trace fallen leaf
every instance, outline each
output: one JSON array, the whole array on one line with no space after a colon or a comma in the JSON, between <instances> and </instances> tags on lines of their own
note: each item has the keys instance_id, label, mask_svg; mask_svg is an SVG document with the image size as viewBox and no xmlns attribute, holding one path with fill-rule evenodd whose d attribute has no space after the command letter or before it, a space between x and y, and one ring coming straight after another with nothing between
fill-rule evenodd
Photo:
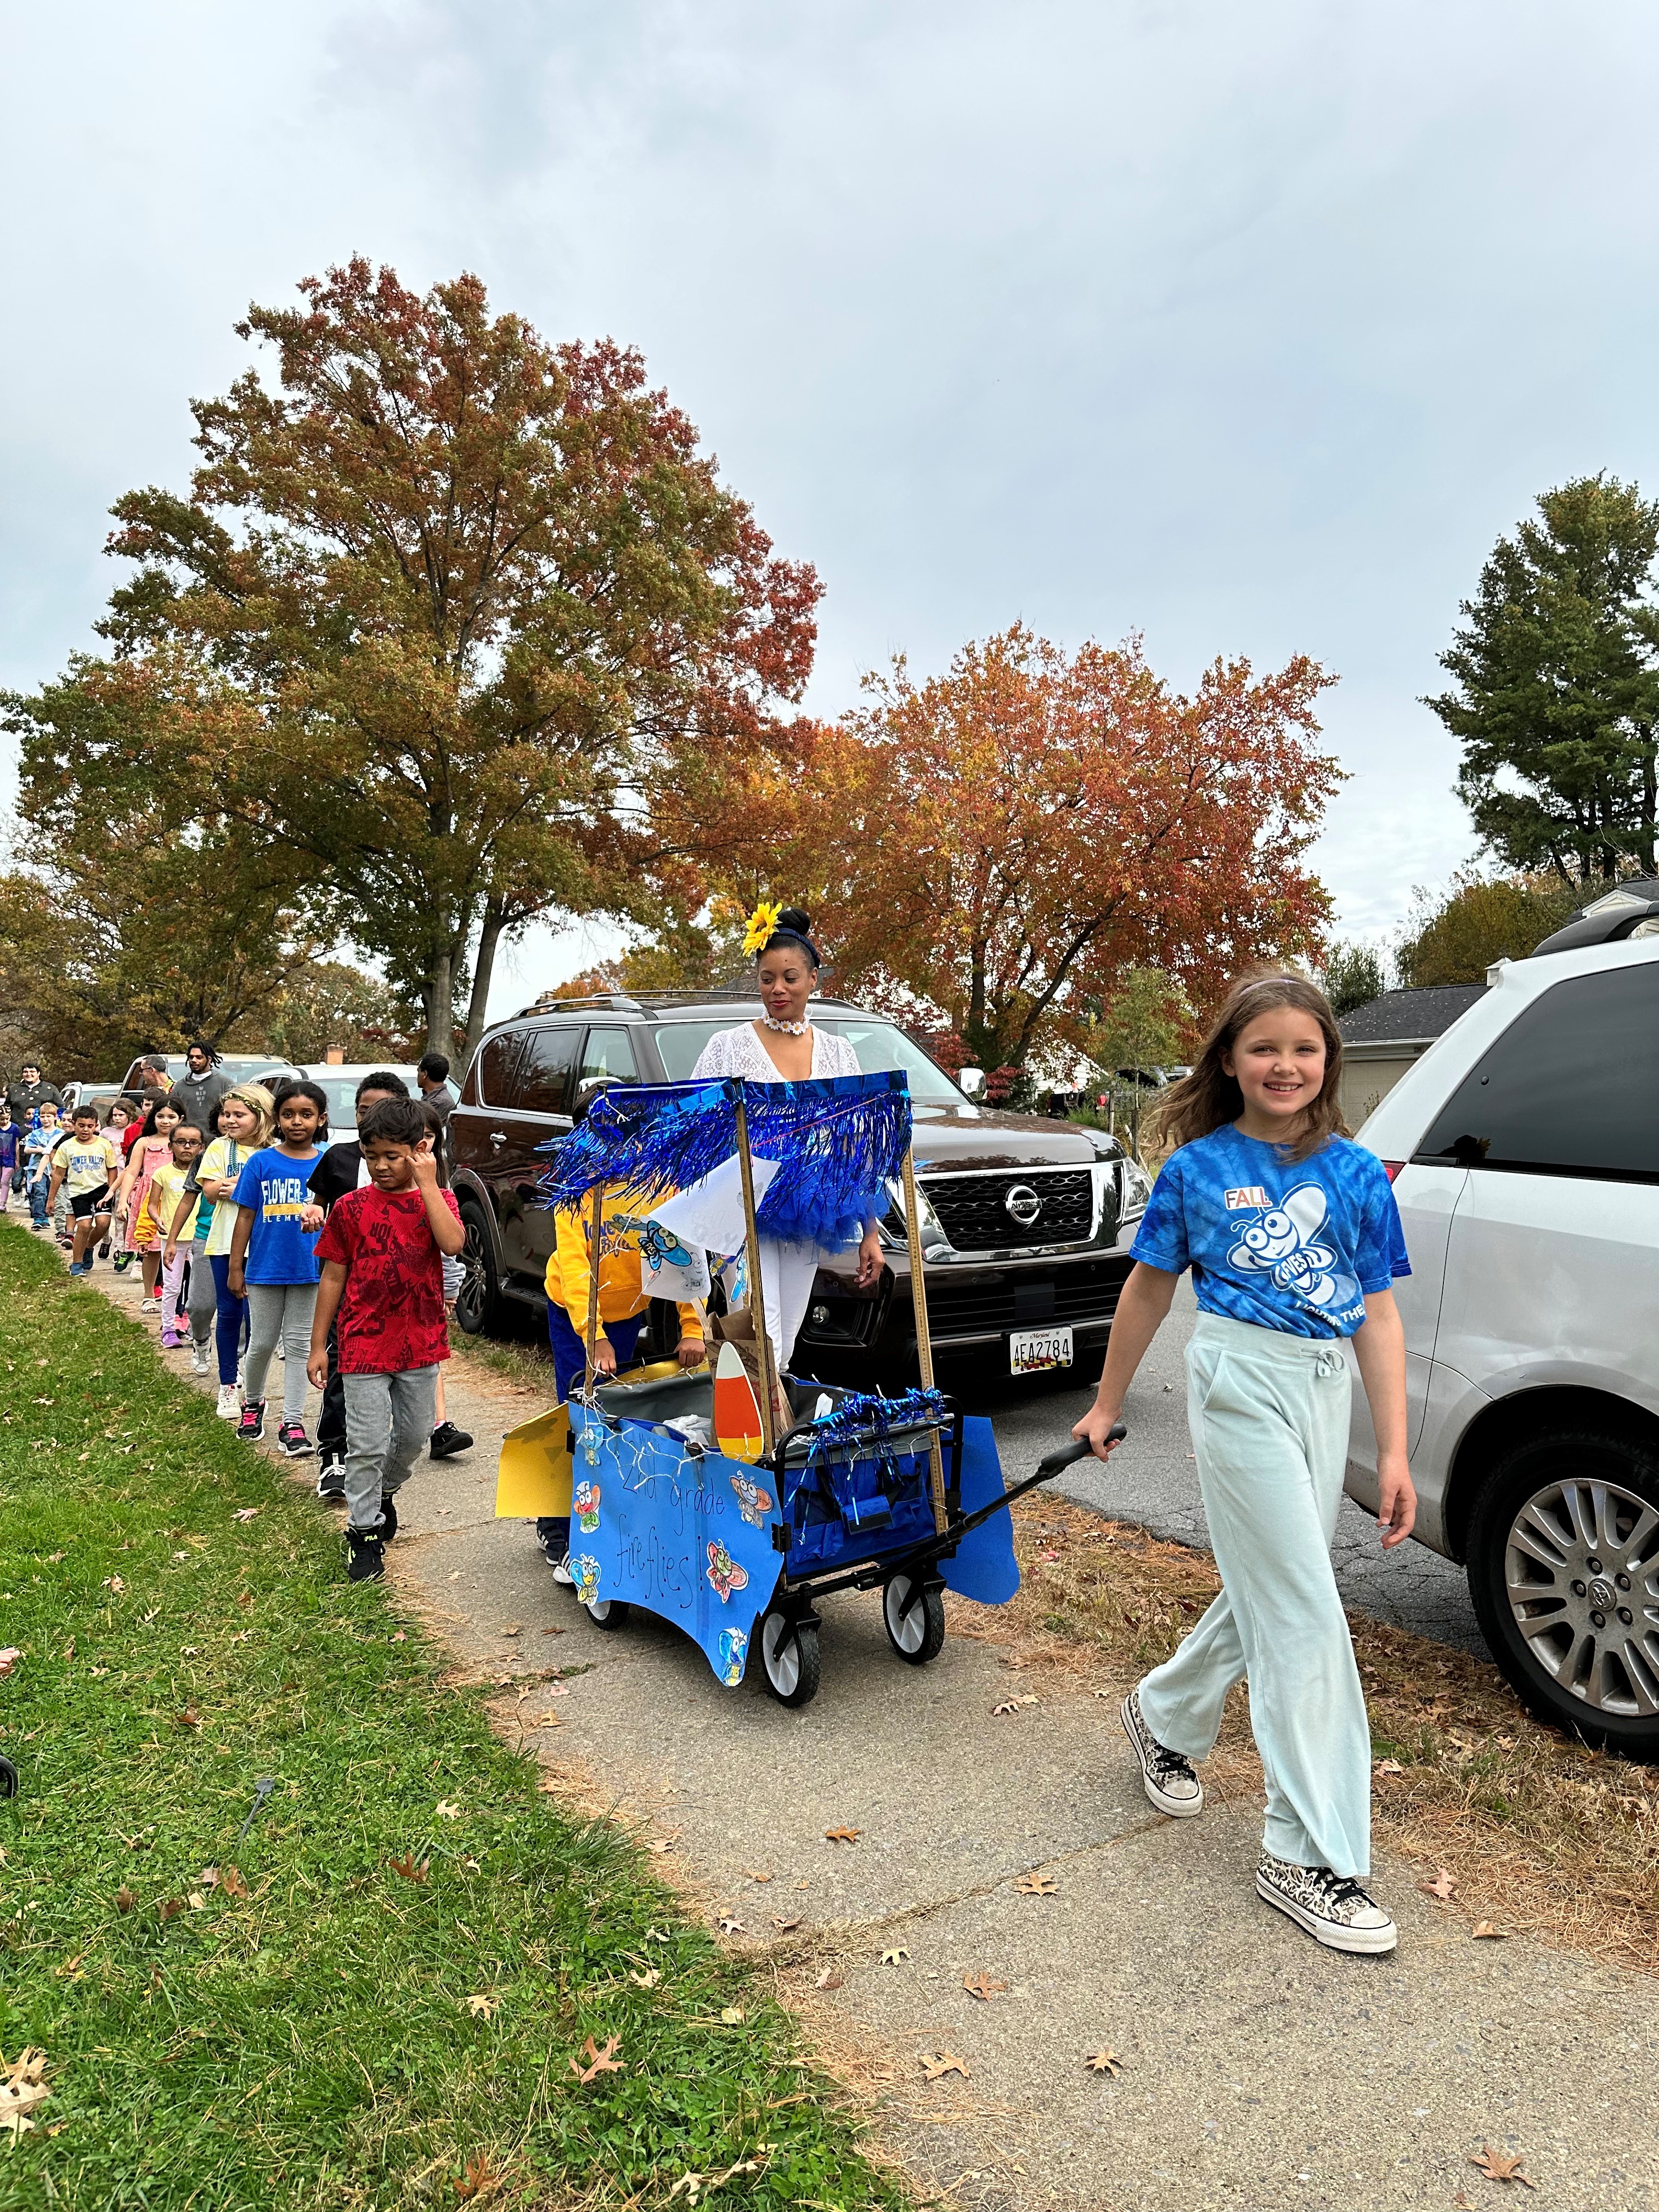
<instances>
[{"instance_id":1,"label":"fallen leaf","mask_svg":"<svg viewBox=\"0 0 1659 2212\"><path fill-rule=\"evenodd\" d=\"M920 2060L927 2081L930 2082L939 2080L947 2074L956 2072L965 2078L969 2076L969 2070L965 2062L955 2054L947 2051L936 2054L921 2054Z\"/></svg>"},{"instance_id":2,"label":"fallen leaf","mask_svg":"<svg viewBox=\"0 0 1659 2212\"><path fill-rule=\"evenodd\" d=\"M760 1884L769 1883L773 1878L769 1871L751 1870L745 1870L751 1881Z\"/></svg>"},{"instance_id":3,"label":"fallen leaf","mask_svg":"<svg viewBox=\"0 0 1659 2212\"><path fill-rule=\"evenodd\" d=\"M825 1832L825 1839L834 1842L854 1843L862 1832L858 1827L842 1826Z\"/></svg>"},{"instance_id":4,"label":"fallen leaf","mask_svg":"<svg viewBox=\"0 0 1659 2212\"><path fill-rule=\"evenodd\" d=\"M405 1632L400 1630L392 1633L389 1640L394 1644L402 1643L407 1640Z\"/></svg>"},{"instance_id":5,"label":"fallen leaf","mask_svg":"<svg viewBox=\"0 0 1659 2212\"><path fill-rule=\"evenodd\" d=\"M994 1717L1014 1713L1023 1709L1036 1705L1039 1701L1036 1694L1028 1694L1007 1699L993 1707Z\"/></svg>"},{"instance_id":6,"label":"fallen leaf","mask_svg":"<svg viewBox=\"0 0 1659 2212\"><path fill-rule=\"evenodd\" d=\"M176 1717L179 1725L190 1729L198 1729L201 1725L201 1717L192 1709L186 1709Z\"/></svg>"},{"instance_id":7,"label":"fallen leaf","mask_svg":"<svg viewBox=\"0 0 1659 2212\"><path fill-rule=\"evenodd\" d=\"M165 1922L179 1916L185 1909L182 1900L174 1898L162 1901L159 1907L160 1917Z\"/></svg>"},{"instance_id":8,"label":"fallen leaf","mask_svg":"<svg viewBox=\"0 0 1659 2212\"><path fill-rule=\"evenodd\" d=\"M234 1864L228 1864L220 1871L219 1879L221 1887L226 1895L234 1898L247 1899L251 1893L244 1879Z\"/></svg>"},{"instance_id":9,"label":"fallen leaf","mask_svg":"<svg viewBox=\"0 0 1659 2212\"><path fill-rule=\"evenodd\" d=\"M138 1901L135 1893L124 1885L116 1893L115 1902L118 1911L125 1915L134 1910Z\"/></svg>"},{"instance_id":10,"label":"fallen leaf","mask_svg":"<svg viewBox=\"0 0 1659 2212\"><path fill-rule=\"evenodd\" d=\"M834 1990L844 1985L844 1977L831 1968L826 1967L817 1976L815 1986L822 1990Z\"/></svg>"},{"instance_id":11,"label":"fallen leaf","mask_svg":"<svg viewBox=\"0 0 1659 2212\"><path fill-rule=\"evenodd\" d=\"M465 2001L465 2008L472 2017L489 2020L498 2008L501 2000L488 1994L479 1994L468 1996Z\"/></svg>"},{"instance_id":12,"label":"fallen leaf","mask_svg":"<svg viewBox=\"0 0 1659 2212\"><path fill-rule=\"evenodd\" d=\"M1115 2052L1108 2047L1085 2055L1084 2062L1088 2070L1114 2076L1121 2071L1121 2062Z\"/></svg>"},{"instance_id":13,"label":"fallen leaf","mask_svg":"<svg viewBox=\"0 0 1659 2212\"><path fill-rule=\"evenodd\" d=\"M461 1808L459 1804L447 1801L440 1801L435 1808L437 1816L451 1820L461 1817Z\"/></svg>"},{"instance_id":14,"label":"fallen leaf","mask_svg":"<svg viewBox=\"0 0 1659 2212\"><path fill-rule=\"evenodd\" d=\"M1376 1763L1373 1771L1376 1775L1381 1777L1395 1777L1403 1775L1405 1769L1400 1762L1391 1758Z\"/></svg>"},{"instance_id":15,"label":"fallen leaf","mask_svg":"<svg viewBox=\"0 0 1659 2212\"><path fill-rule=\"evenodd\" d=\"M257 1507L245 1507L234 1511L233 1517L236 1522L246 1522L257 1516L260 1510Z\"/></svg>"},{"instance_id":16,"label":"fallen leaf","mask_svg":"<svg viewBox=\"0 0 1659 2212\"><path fill-rule=\"evenodd\" d=\"M729 1936L738 1933L747 1933L744 1924L734 1916L727 1915L720 1918L719 1923L720 1933Z\"/></svg>"},{"instance_id":17,"label":"fallen leaf","mask_svg":"<svg viewBox=\"0 0 1659 2212\"><path fill-rule=\"evenodd\" d=\"M118 1595L125 1590L125 1584L121 1577L117 1574L105 1579L100 1586L110 1590Z\"/></svg>"},{"instance_id":18,"label":"fallen leaf","mask_svg":"<svg viewBox=\"0 0 1659 2212\"><path fill-rule=\"evenodd\" d=\"M800 1917L785 1917L774 1915L773 1924L781 1933L794 1931L803 1924Z\"/></svg>"},{"instance_id":19,"label":"fallen leaf","mask_svg":"<svg viewBox=\"0 0 1659 2212\"><path fill-rule=\"evenodd\" d=\"M471 2160L463 2175L453 2180L453 2187L458 2197L465 2200L479 2198L499 2184L504 2177L489 2167L487 2160L480 2154Z\"/></svg>"},{"instance_id":20,"label":"fallen leaf","mask_svg":"<svg viewBox=\"0 0 1659 2212\"><path fill-rule=\"evenodd\" d=\"M543 1628L540 1633L549 1637L560 1635L565 1632L564 1629L561 1626L550 1626Z\"/></svg>"},{"instance_id":21,"label":"fallen leaf","mask_svg":"<svg viewBox=\"0 0 1659 2212\"><path fill-rule=\"evenodd\" d=\"M880 1955L880 1963L884 1966L896 1966L910 1957L910 1953L908 1947L896 1946L883 1950Z\"/></svg>"},{"instance_id":22,"label":"fallen leaf","mask_svg":"<svg viewBox=\"0 0 1659 2212\"><path fill-rule=\"evenodd\" d=\"M9 2131L15 2143L26 2132L33 2131L36 2124L29 2114L49 2098L52 2093L40 2077L44 2069L45 2053L35 2050L25 2049L0 2087L0 2130Z\"/></svg>"},{"instance_id":23,"label":"fallen leaf","mask_svg":"<svg viewBox=\"0 0 1659 2212\"><path fill-rule=\"evenodd\" d=\"M1100 1699L1115 1700L1118 1694L1115 1690L1105 1688L1096 1688L1092 1693L1095 1698Z\"/></svg>"},{"instance_id":24,"label":"fallen leaf","mask_svg":"<svg viewBox=\"0 0 1659 2212\"><path fill-rule=\"evenodd\" d=\"M188 1893L187 1901L190 1910L194 1911L204 1910L206 1899L202 1892L193 1890Z\"/></svg>"},{"instance_id":25,"label":"fallen leaf","mask_svg":"<svg viewBox=\"0 0 1659 2212\"><path fill-rule=\"evenodd\" d=\"M1447 1869L1443 1867L1438 1869L1433 1882L1421 1881L1417 1885L1422 1893L1432 1895L1442 1901L1449 1901L1455 1893L1456 1887L1456 1878Z\"/></svg>"},{"instance_id":26,"label":"fallen leaf","mask_svg":"<svg viewBox=\"0 0 1659 2212\"><path fill-rule=\"evenodd\" d=\"M675 1839L659 1839L649 1843L648 1849L653 1854L661 1855L673 1851Z\"/></svg>"},{"instance_id":27,"label":"fallen leaf","mask_svg":"<svg viewBox=\"0 0 1659 2212\"><path fill-rule=\"evenodd\" d=\"M0 1650L0 1676L9 1674L13 1670L18 1659L22 1656L20 1648L8 1647ZM72 1656L73 1648L72 1642L69 1652L64 1656Z\"/></svg>"},{"instance_id":28,"label":"fallen leaf","mask_svg":"<svg viewBox=\"0 0 1659 2212\"><path fill-rule=\"evenodd\" d=\"M992 1979L982 1972L975 1977L964 1977L962 1985L966 1992L981 2002L988 2002L994 1993L1006 1991L1008 1985L1005 1981Z\"/></svg>"},{"instance_id":29,"label":"fallen leaf","mask_svg":"<svg viewBox=\"0 0 1659 2212\"><path fill-rule=\"evenodd\" d=\"M1052 1876L1041 1873L1034 1873L1020 1878L1014 1886L1019 1893L1036 1895L1050 1895L1057 1893L1057 1882Z\"/></svg>"},{"instance_id":30,"label":"fallen leaf","mask_svg":"<svg viewBox=\"0 0 1659 2212\"><path fill-rule=\"evenodd\" d=\"M515 1638L521 1633L522 1623L501 1629L499 1632L503 1638Z\"/></svg>"},{"instance_id":31,"label":"fallen leaf","mask_svg":"<svg viewBox=\"0 0 1659 2212\"><path fill-rule=\"evenodd\" d=\"M661 1971L653 1967L641 1971L630 1970L629 1979L641 1988L648 1990L655 1987L662 1978Z\"/></svg>"},{"instance_id":32,"label":"fallen leaf","mask_svg":"<svg viewBox=\"0 0 1659 2212\"><path fill-rule=\"evenodd\" d=\"M246 1608L252 1606L253 1601L252 1593L246 1590L239 1593L235 1601L239 1606Z\"/></svg>"},{"instance_id":33,"label":"fallen leaf","mask_svg":"<svg viewBox=\"0 0 1659 2212\"><path fill-rule=\"evenodd\" d=\"M620 2037L611 2037L601 2047L591 2035L585 2041L580 2057L573 2057L568 2062L570 2072L577 2076L581 2086L588 2086L600 2073L625 2071L624 2063L617 2061L614 2055L619 2047ZM583 2057L590 2062L585 2069L580 2062Z\"/></svg>"},{"instance_id":34,"label":"fallen leaf","mask_svg":"<svg viewBox=\"0 0 1659 2212\"><path fill-rule=\"evenodd\" d=\"M1488 2179L1501 2182L1519 2182L1528 2188L1535 2188L1537 2185L1522 2171L1522 2160L1521 2156L1510 2157L1495 2151L1488 2145L1484 2145L1482 2153L1469 2161Z\"/></svg>"},{"instance_id":35,"label":"fallen leaf","mask_svg":"<svg viewBox=\"0 0 1659 2212\"><path fill-rule=\"evenodd\" d=\"M744 2018L744 2014L742 2008L733 2006L727 2006L721 2008L719 2017L722 2024L732 2026L743 2024Z\"/></svg>"},{"instance_id":36,"label":"fallen leaf","mask_svg":"<svg viewBox=\"0 0 1659 2212\"><path fill-rule=\"evenodd\" d=\"M1472 1931L1472 1940L1504 1940L1508 1932L1498 1928L1489 1921L1482 1920L1476 1923Z\"/></svg>"},{"instance_id":37,"label":"fallen leaf","mask_svg":"<svg viewBox=\"0 0 1659 2212\"><path fill-rule=\"evenodd\" d=\"M416 1863L410 1853L400 1858L393 1858L388 1862L391 1869L410 1881L420 1884L427 1884L429 1874L429 1862Z\"/></svg>"}]
</instances>

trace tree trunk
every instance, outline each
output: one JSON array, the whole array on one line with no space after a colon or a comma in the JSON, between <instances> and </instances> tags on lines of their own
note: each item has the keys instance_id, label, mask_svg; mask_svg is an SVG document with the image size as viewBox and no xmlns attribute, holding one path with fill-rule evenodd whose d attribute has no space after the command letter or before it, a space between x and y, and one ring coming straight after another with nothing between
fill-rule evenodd
<instances>
[{"instance_id":1,"label":"tree trunk","mask_svg":"<svg viewBox=\"0 0 1659 2212\"><path fill-rule=\"evenodd\" d=\"M462 1049L462 1066L469 1064L479 1041L485 1021L485 1011L492 981L495 956L505 924L500 902L491 898L485 905L473 970L473 981Z\"/></svg>"},{"instance_id":2,"label":"tree trunk","mask_svg":"<svg viewBox=\"0 0 1659 2212\"><path fill-rule=\"evenodd\" d=\"M427 1028L426 1049L449 1054L453 1042L453 955L448 949L432 949L429 969L422 985L422 1000Z\"/></svg>"}]
</instances>

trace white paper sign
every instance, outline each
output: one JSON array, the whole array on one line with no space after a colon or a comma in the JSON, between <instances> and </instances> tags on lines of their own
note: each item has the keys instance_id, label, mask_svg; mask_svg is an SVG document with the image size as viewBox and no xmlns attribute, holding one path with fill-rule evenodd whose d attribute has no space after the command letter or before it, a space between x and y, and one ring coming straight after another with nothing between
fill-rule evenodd
<instances>
[{"instance_id":1,"label":"white paper sign","mask_svg":"<svg viewBox=\"0 0 1659 2212\"><path fill-rule=\"evenodd\" d=\"M706 1250L726 1256L743 1249L745 1233L739 1161L734 1155L699 1182L678 1193L653 1209L649 1218L671 1232L690 1251ZM778 1163L757 1158L752 1162L755 1200L757 1207L778 1170Z\"/></svg>"}]
</instances>

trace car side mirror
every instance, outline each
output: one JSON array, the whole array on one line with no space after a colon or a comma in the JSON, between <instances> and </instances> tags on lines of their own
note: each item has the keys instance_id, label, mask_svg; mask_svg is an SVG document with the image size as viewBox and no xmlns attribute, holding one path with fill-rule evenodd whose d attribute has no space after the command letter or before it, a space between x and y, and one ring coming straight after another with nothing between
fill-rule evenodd
<instances>
[{"instance_id":1,"label":"car side mirror","mask_svg":"<svg viewBox=\"0 0 1659 2212\"><path fill-rule=\"evenodd\" d=\"M978 1067L965 1067L958 1072L957 1080L961 1090L970 1098L977 1098L982 1096L986 1084L985 1072Z\"/></svg>"}]
</instances>

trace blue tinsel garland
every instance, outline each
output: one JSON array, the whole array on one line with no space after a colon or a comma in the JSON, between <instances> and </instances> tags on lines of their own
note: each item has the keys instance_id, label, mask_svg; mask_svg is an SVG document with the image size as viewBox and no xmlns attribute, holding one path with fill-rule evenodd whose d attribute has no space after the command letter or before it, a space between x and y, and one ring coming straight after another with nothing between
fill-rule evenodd
<instances>
[{"instance_id":1,"label":"blue tinsel garland","mask_svg":"<svg viewBox=\"0 0 1659 2212\"><path fill-rule=\"evenodd\" d=\"M927 1425L949 1426L954 1419L948 1400L936 1389L911 1388L896 1398L878 1394L850 1393L813 1425L809 1447L813 1456L823 1452L844 1454L857 1443L871 1449L867 1440L872 1431L877 1451L892 1435Z\"/></svg>"},{"instance_id":2,"label":"blue tinsel garland","mask_svg":"<svg viewBox=\"0 0 1659 2212\"><path fill-rule=\"evenodd\" d=\"M736 1152L736 1108L740 1098L746 1110L751 1156L779 1164L757 1212L761 1231L781 1241L842 1249L860 1241L866 1221L888 1211L887 1180L898 1173L910 1139L911 1115L907 1079L901 1070L763 1085L731 1078L674 1085L615 1086L597 1100L573 1134L541 1148L553 1156L541 1184L550 1206L578 1206L598 1183L623 1197L686 1189Z\"/></svg>"}]
</instances>

